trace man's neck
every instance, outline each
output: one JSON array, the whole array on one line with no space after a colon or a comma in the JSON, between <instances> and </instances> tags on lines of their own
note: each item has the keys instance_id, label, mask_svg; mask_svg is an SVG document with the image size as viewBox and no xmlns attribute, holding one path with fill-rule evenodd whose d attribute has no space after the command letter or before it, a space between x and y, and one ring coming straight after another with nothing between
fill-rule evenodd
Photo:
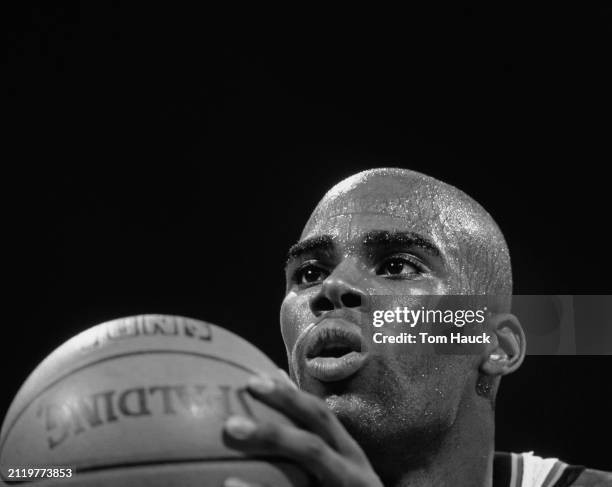
<instances>
[{"instance_id":1,"label":"man's neck","mask_svg":"<svg viewBox=\"0 0 612 487\"><path fill-rule=\"evenodd\" d=\"M492 487L494 447L494 429L493 416L489 410L481 415L473 415L473 408L470 414L463 414L436 448L423 459L415 464L407 460L402 464L402 451L388 451L384 457L380 456L378 461L374 461L373 465L383 481L385 487Z\"/></svg>"}]
</instances>

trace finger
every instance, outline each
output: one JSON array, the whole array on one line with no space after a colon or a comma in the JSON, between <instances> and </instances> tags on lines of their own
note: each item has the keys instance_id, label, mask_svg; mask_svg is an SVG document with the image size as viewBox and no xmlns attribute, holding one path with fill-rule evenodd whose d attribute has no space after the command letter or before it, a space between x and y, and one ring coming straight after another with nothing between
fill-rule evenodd
<instances>
[{"instance_id":1,"label":"finger","mask_svg":"<svg viewBox=\"0 0 612 487\"><path fill-rule=\"evenodd\" d=\"M230 477L225 480L222 487L267 487L267 484L248 482L242 479L235 477Z\"/></svg>"},{"instance_id":2,"label":"finger","mask_svg":"<svg viewBox=\"0 0 612 487\"><path fill-rule=\"evenodd\" d=\"M320 437L292 425L269 422L254 423L251 419L241 416L232 416L225 422L225 431L228 435L227 442L229 446L249 454L268 455L277 455L292 459L317 478L324 479L332 485L341 485L340 481L346 470L346 461L326 443ZM338 479L336 484L329 480Z\"/></svg>"},{"instance_id":3,"label":"finger","mask_svg":"<svg viewBox=\"0 0 612 487\"><path fill-rule=\"evenodd\" d=\"M293 388L296 389L298 388L296 384L292 380L285 370L279 368L278 371L279 372L281 377L285 380L288 385Z\"/></svg>"},{"instance_id":4,"label":"finger","mask_svg":"<svg viewBox=\"0 0 612 487\"><path fill-rule=\"evenodd\" d=\"M349 434L336 416L321 399L313 395L288 386L265 375L252 376L247 384L249 392L264 403L282 412L299 425L319 436L333 448L339 452L361 461L366 459L365 455L357 443Z\"/></svg>"}]
</instances>

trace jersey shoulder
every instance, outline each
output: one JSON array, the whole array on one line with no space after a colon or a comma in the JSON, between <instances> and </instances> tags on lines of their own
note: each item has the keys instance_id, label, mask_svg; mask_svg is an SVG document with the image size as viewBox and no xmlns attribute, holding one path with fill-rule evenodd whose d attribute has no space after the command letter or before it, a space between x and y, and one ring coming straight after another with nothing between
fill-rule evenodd
<instances>
[{"instance_id":1,"label":"jersey shoulder","mask_svg":"<svg viewBox=\"0 0 612 487\"><path fill-rule=\"evenodd\" d=\"M612 487L612 473L586 468L580 465L570 465L556 458L544 458L533 454L533 452L517 453L495 452L493 487Z\"/></svg>"}]
</instances>

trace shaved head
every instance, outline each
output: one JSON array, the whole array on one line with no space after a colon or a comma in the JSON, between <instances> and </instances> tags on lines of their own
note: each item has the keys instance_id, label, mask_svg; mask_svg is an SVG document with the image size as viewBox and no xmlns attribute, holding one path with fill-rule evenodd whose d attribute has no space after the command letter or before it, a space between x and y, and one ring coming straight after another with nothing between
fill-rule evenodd
<instances>
[{"instance_id":1,"label":"shaved head","mask_svg":"<svg viewBox=\"0 0 612 487\"><path fill-rule=\"evenodd\" d=\"M416 233L428 236L447 258L446 264L455 271L450 294L483 294L509 297L503 307L508 309L512 288L512 276L510 256L503 234L489 213L471 197L455 187L419 172L397 168L378 168L358 173L340 182L327 192L312 214L303 231L302 238L327 221L332 235L334 223L341 219L349 220L356 214L370 214L374 219L381 214L398 218L398 227L409 228Z\"/></svg>"}]
</instances>

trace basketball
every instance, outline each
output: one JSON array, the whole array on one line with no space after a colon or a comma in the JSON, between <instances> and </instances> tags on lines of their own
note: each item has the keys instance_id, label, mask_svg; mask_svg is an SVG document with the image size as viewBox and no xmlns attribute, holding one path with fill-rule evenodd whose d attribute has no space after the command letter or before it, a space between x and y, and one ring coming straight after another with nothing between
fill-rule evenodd
<instances>
[{"instance_id":1,"label":"basketball","mask_svg":"<svg viewBox=\"0 0 612 487\"><path fill-rule=\"evenodd\" d=\"M287 423L284 416L252 398L245 389L248 377L259 372L281 378L277 366L253 345L219 326L188 318L163 315L142 315L114 320L92 327L69 340L54 351L32 372L15 397L4 420L0 436L0 464L4 481L19 480L7 474L9 468L52 468L57 470L57 477L43 480L38 485L121 486L221 486L227 477L233 476L277 487L308 486L307 476L296 466L284 458L247 456L226 446L222 437L223 422L232 414Z\"/></svg>"}]
</instances>

